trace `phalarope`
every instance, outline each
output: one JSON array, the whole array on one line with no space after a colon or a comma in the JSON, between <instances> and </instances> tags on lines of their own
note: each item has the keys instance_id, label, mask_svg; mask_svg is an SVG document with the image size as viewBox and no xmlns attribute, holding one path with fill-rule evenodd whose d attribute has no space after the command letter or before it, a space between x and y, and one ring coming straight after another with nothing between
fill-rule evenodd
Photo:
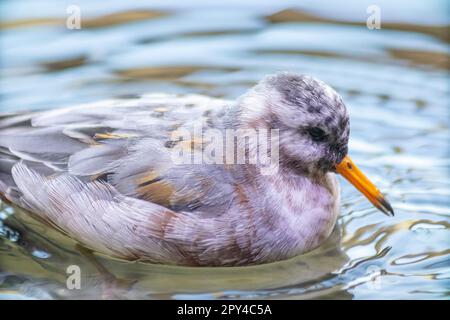
<instances>
[{"instance_id":1,"label":"phalarope","mask_svg":"<svg viewBox=\"0 0 450 320\"><path fill-rule=\"evenodd\" d=\"M344 176L378 208L389 216L393 214L392 208L375 186L365 177L348 156L349 118L341 97L328 85L311 77L293 73L279 73L265 78L236 101L228 101L197 95L184 96L152 94L106 101L69 108L2 117L0 121L0 192L6 200L33 213L87 247L99 252L118 258L168 264L214 266L256 264L286 259L316 248L331 234L339 212L339 189L335 172ZM193 146L196 138L181 141L170 138L175 130L190 130L197 121L220 133L227 129L277 130L278 170L273 174L262 174L258 163L231 164L174 163L170 155L176 145ZM249 139L245 144L249 151L256 148L259 140ZM203 148L192 147L193 152L202 152Z\"/></svg>"}]
</instances>

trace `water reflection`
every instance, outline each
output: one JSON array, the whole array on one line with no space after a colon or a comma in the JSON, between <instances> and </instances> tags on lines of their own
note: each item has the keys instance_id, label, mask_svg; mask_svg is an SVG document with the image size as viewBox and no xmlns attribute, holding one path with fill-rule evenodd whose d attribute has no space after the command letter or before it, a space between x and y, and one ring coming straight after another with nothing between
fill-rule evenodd
<instances>
[{"instance_id":1,"label":"water reflection","mask_svg":"<svg viewBox=\"0 0 450 320\"><path fill-rule=\"evenodd\" d=\"M306 255L287 261L260 266L236 268L179 268L113 260L102 256L94 256L63 235L31 218L23 212L1 203L0 246L0 298L208 298L360 298L448 298L449 275L449 215L450 199L448 134L450 125L448 105L449 23L445 4L437 0L423 5L421 1L379 2L382 10L382 30L368 30L365 26L367 1L348 1L340 4L317 6L322 1L269 1L263 7L257 0L216 4L200 0L185 2L152 1L150 6L138 1L113 1L101 6L89 1L78 1L83 17L81 30L66 30L65 25L67 2L14 0L0 2L1 22L0 111L5 112L53 108L114 97L126 97L149 92L198 93L234 99L266 74L281 70L288 70L310 74L326 81L342 94L351 115L351 153L377 185L386 192L396 211L396 217L388 219L381 215L351 187L342 181L342 213L336 230L324 246ZM67 267L72 264L81 266L83 287L80 291L66 289Z\"/></svg>"},{"instance_id":2,"label":"water reflection","mask_svg":"<svg viewBox=\"0 0 450 320\"><path fill-rule=\"evenodd\" d=\"M302 292L318 291L315 282L333 277L332 272L347 263L347 257L340 247L340 232L338 227L327 242L317 250L290 260L258 266L229 268L195 268L153 265L137 262L130 262L115 260L93 254L55 231L28 217L26 213L18 209L2 228L11 230L18 235L16 240L9 239L12 246L7 251L16 250L16 256L6 265L14 266L14 274L5 275L4 282L9 283L10 289L14 287L11 282L20 278L17 294L22 294L23 286L41 285L40 281L29 279L27 275L43 273L52 280L52 294L54 298L97 297L107 294L119 298L156 298L169 297L178 298L198 295L208 292L211 297L231 298L238 295L243 297L253 295L263 296L269 294L273 297L277 295L282 295L297 288L303 288ZM83 275L82 280L83 285L80 291L71 291L66 288L66 270L69 265L77 265L82 266Z\"/></svg>"}]
</instances>

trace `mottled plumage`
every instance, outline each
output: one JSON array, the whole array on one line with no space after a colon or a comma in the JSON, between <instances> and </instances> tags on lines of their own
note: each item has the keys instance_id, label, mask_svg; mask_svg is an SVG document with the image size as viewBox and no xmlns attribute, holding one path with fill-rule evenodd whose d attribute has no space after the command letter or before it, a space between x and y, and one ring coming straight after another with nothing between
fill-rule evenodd
<instances>
[{"instance_id":1,"label":"mottled plumage","mask_svg":"<svg viewBox=\"0 0 450 320\"><path fill-rule=\"evenodd\" d=\"M0 193L7 200L30 211L89 248L119 258L169 264L190 265L241 265L269 262L288 258L316 248L331 233L339 211L339 194L337 181L332 171L347 153L349 126L345 106L337 93L322 82L306 76L290 73L283 73L267 77L236 101L227 101L196 95L181 95L149 94L137 98L113 100L69 108L0 118ZM205 129L212 128L222 131L228 128L279 129L280 166L275 175L262 175L258 165L176 164L170 159L171 150L179 144L192 145L193 141L175 141L171 138L174 130L190 130L200 121Z\"/></svg>"}]
</instances>

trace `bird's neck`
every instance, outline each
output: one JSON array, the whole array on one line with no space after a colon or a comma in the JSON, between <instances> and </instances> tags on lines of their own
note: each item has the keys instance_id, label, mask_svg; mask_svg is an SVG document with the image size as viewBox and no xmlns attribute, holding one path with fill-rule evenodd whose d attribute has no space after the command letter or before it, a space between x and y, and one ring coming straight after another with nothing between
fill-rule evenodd
<instances>
[{"instance_id":1,"label":"bird's neck","mask_svg":"<svg viewBox=\"0 0 450 320\"><path fill-rule=\"evenodd\" d=\"M253 225L253 230L261 230L260 250L267 251L267 255L275 255L273 260L290 257L310 250L318 246L331 232L335 224L339 211L339 194L335 177L331 174L327 174L316 180L302 175L279 172L275 175L261 175L256 172L248 173L253 175L247 179L242 188L244 189L246 201L244 208L250 212L257 212L258 218L248 222Z\"/></svg>"}]
</instances>

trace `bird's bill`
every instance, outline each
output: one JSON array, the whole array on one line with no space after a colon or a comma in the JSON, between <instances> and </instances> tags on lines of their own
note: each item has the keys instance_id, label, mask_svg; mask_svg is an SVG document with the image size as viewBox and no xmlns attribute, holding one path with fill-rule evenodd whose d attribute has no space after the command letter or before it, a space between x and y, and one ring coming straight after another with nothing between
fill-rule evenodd
<instances>
[{"instance_id":1,"label":"bird's bill","mask_svg":"<svg viewBox=\"0 0 450 320\"><path fill-rule=\"evenodd\" d=\"M377 208L384 213L389 216L393 216L394 212L391 206L382 193L378 189L359 169L354 163L349 156L345 156L345 157L340 163L336 165L336 171L340 174L353 185Z\"/></svg>"}]
</instances>

